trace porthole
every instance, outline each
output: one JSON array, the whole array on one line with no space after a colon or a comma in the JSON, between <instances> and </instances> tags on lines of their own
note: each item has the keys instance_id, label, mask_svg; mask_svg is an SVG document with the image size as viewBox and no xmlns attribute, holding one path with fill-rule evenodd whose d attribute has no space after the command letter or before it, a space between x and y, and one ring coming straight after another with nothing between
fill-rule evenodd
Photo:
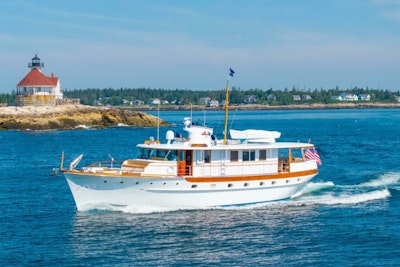
<instances>
[{"instance_id":1,"label":"porthole","mask_svg":"<svg viewBox=\"0 0 400 267\"><path fill-rule=\"evenodd\" d=\"M290 181L291 180L286 180L286 183L289 183Z\"/></svg>"},{"instance_id":2,"label":"porthole","mask_svg":"<svg viewBox=\"0 0 400 267\"><path fill-rule=\"evenodd\" d=\"M140 184L138 183L140 182L136 182L136 185Z\"/></svg>"},{"instance_id":3,"label":"porthole","mask_svg":"<svg viewBox=\"0 0 400 267\"><path fill-rule=\"evenodd\" d=\"M249 184L250 183L244 183L244 187L247 187Z\"/></svg>"},{"instance_id":4,"label":"porthole","mask_svg":"<svg viewBox=\"0 0 400 267\"><path fill-rule=\"evenodd\" d=\"M122 184L125 182L121 181L119 182Z\"/></svg>"},{"instance_id":5,"label":"porthole","mask_svg":"<svg viewBox=\"0 0 400 267\"><path fill-rule=\"evenodd\" d=\"M192 185L191 188L197 188L197 185Z\"/></svg>"},{"instance_id":6,"label":"porthole","mask_svg":"<svg viewBox=\"0 0 400 267\"><path fill-rule=\"evenodd\" d=\"M264 182L260 182L260 186L263 186L264 184Z\"/></svg>"},{"instance_id":7,"label":"porthole","mask_svg":"<svg viewBox=\"0 0 400 267\"><path fill-rule=\"evenodd\" d=\"M104 183L107 183L106 179L105 181L104 179Z\"/></svg>"},{"instance_id":8,"label":"porthole","mask_svg":"<svg viewBox=\"0 0 400 267\"><path fill-rule=\"evenodd\" d=\"M228 188L233 187L233 184L228 184Z\"/></svg>"},{"instance_id":9,"label":"porthole","mask_svg":"<svg viewBox=\"0 0 400 267\"><path fill-rule=\"evenodd\" d=\"M276 181L272 181L271 184L274 185L276 184Z\"/></svg>"}]
</instances>

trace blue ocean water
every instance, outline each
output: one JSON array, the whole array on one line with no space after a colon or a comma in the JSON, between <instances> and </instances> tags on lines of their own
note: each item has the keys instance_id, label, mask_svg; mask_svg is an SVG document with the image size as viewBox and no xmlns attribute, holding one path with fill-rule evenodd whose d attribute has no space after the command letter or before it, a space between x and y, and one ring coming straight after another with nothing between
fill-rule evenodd
<instances>
[{"instance_id":1,"label":"blue ocean water","mask_svg":"<svg viewBox=\"0 0 400 267\"><path fill-rule=\"evenodd\" d=\"M311 141L316 145L323 162L318 175L294 200L246 207L198 210L156 210L131 207L95 209L84 212L77 212L66 182L62 176L51 176L52 169L59 167L61 152L65 152L66 165L80 154L85 154L80 166L112 155L116 160L133 157L136 152L135 143L157 134L156 128L113 128L97 130L51 131L0 131L1 150L0 155L0 266L215 266L400 266L400 260L400 109L359 109L354 110L249 111L231 111L229 126L235 129L251 128L282 131L281 141ZM217 133L222 133L224 115L220 112L193 112L193 120L206 120L206 124L215 128ZM183 117L192 115L188 112L161 112L161 117L177 126L160 128L160 137L164 138L166 130L180 131Z\"/></svg>"}]
</instances>

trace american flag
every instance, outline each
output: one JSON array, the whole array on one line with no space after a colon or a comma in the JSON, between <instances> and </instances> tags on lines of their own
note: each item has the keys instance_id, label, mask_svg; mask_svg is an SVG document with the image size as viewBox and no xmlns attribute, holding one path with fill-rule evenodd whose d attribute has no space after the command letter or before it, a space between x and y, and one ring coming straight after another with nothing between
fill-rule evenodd
<instances>
[{"instance_id":1,"label":"american flag","mask_svg":"<svg viewBox=\"0 0 400 267\"><path fill-rule=\"evenodd\" d=\"M314 159L318 165L322 165L322 162L318 153L314 148L308 148L305 153L305 157L309 159Z\"/></svg>"}]
</instances>

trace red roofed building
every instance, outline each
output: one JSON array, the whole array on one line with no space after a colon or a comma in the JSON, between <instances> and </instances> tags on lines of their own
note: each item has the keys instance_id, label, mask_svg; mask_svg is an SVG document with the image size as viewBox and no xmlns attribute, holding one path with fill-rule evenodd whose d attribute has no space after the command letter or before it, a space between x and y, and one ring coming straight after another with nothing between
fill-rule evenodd
<instances>
[{"instance_id":1,"label":"red roofed building","mask_svg":"<svg viewBox=\"0 0 400 267\"><path fill-rule=\"evenodd\" d=\"M60 85L60 81L58 77L55 77L53 72L50 77L43 74L41 70L44 66L44 64L40 62L40 59L36 54L31 63L28 63L28 67L32 69L17 85L16 106L23 106L30 105L34 106L51 105L55 106L58 100L63 99L63 94Z\"/></svg>"}]
</instances>

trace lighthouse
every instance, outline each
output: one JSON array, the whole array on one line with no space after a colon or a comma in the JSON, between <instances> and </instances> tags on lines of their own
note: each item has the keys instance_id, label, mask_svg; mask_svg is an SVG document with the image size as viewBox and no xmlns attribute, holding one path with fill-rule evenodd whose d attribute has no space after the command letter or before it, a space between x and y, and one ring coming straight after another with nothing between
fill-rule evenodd
<instances>
[{"instance_id":1,"label":"lighthouse","mask_svg":"<svg viewBox=\"0 0 400 267\"><path fill-rule=\"evenodd\" d=\"M30 71L17 85L16 106L55 106L59 100L63 99L63 95L60 84L60 81L58 77L55 77L53 73L49 77L42 73L42 68L44 68L44 63L41 62L37 54L36 53L29 64L28 62L28 68L30 68Z\"/></svg>"},{"instance_id":2,"label":"lighthouse","mask_svg":"<svg viewBox=\"0 0 400 267\"><path fill-rule=\"evenodd\" d=\"M28 63L28 67L32 69L31 70L34 68L37 68L39 70L42 68L44 68L44 63L42 63L40 62L40 58L39 58L36 53L35 55L32 59L32 62L30 63Z\"/></svg>"}]
</instances>

